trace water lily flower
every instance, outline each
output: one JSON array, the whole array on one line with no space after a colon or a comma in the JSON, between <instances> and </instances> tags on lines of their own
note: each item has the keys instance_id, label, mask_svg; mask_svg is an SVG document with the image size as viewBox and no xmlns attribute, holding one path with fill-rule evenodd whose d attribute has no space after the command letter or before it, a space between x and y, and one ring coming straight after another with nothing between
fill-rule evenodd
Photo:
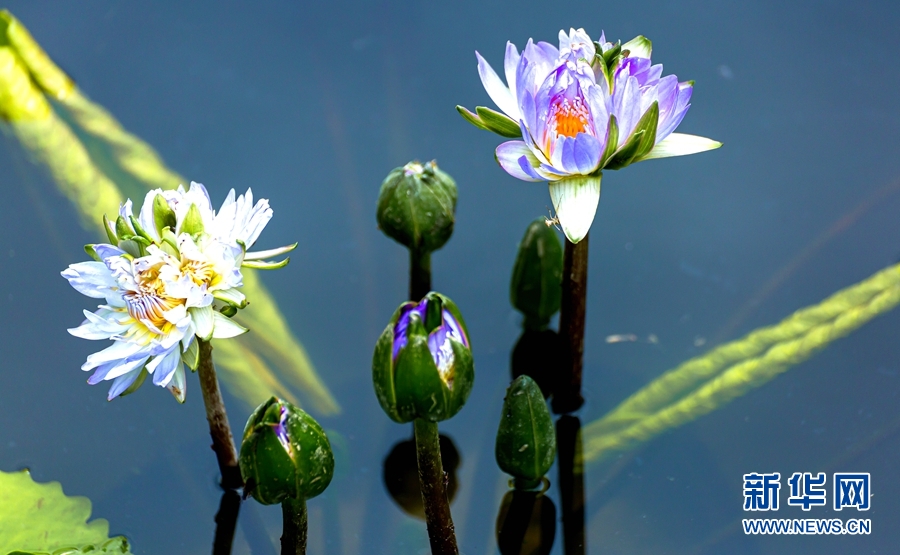
<instances>
[{"instance_id":1,"label":"water lily flower","mask_svg":"<svg viewBox=\"0 0 900 555\"><path fill-rule=\"evenodd\" d=\"M547 181L557 217L568 239L575 244L586 236L594 217L599 200L602 170L622 168L632 163L650 159L691 154L720 147L721 143L701 137L674 132L689 108L693 82L679 82L674 75L662 76L662 65L651 63L651 42L640 36L624 44L607 42L604 35L595 43L583 29L559 32L559 48L548 43L529 40L522 53L508 41L504 64L507 85L476 51L479 74L486 91L503 113L479 106L474 113L462 107L456 107L463 117L476 126L516 140L503 143L496 148L496 158L503 169L516 178L526 181Z\"/></svg>"},{"instance_id":2,"label":"water lily flower","mask_svg":"<svg viewBox=\"0 0 900 555\"><path fill-rule=\"evenodd\" d=\"M84 311L86 319L80 326L68 330L74 336L93 340L112 339L112 345L87 357L81 369L93 372L87 382L112 381L108 396L109 400L138 388L149 374L155 384L169 389L180 403L185 399L185 365L195 371L199 361L198 338L202 340L232 338L248 330L230 318L248 302L239 289L242 285L241 267L280 268L287 264L288 258L276 263L262 260L288 252L297 244L255 253L247 253L273 214L265 198L253 204L252 192L236 197L232 189L218 213L212 209L206 188L193 182L188 190L151 191L146 196L138 217L134 216L130 199L122 205L115 223L103 216L110 243L86 245L85 250L95 260L71 264L62 274L76 290L89 297L106 300L95 312Z\"/></svg>"}]
</instances>

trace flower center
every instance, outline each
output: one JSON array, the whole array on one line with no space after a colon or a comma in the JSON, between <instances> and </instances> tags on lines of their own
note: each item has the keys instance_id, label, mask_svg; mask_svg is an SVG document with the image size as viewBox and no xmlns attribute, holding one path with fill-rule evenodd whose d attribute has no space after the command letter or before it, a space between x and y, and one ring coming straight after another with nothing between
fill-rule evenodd
<instances>
[{"instance_id":1,"label":"flower center","mask_svg":"<svg viewBox=\"0 0 900 555\"><path fill-rule=\"evenodd\" d=\"M578 133L586 133L589 125L589 112L582 98L578 95L572 99L560 96L552 102L548 116L549 126L548 141L554 140L559 136L576 137Z\"/></svg>"},{"instance_id":2,"label":"flower center","mask_svg":"<svg viewBox=\"0 0 900 555\"><path fill-rule=\"evenodd\" d=\"M221 281L221 277L216 273L212 264L206 261L194 260L183 257L180 268L182 273L190 278L193 282L199 286L206 284L211 287Z\"/></svg>"},{"instance_id":3,"label":"flower center","mask_svg":"<svg viewBox=\"0 0 900 555\"><path fill-rule=\"evenodd\" d=\"M183 299L170 298L164 294L165 287L163 282L159 277L160 264L136 273L135 280L138 286L138 291L124 293L129 315L136 320L150 323L165 334L172 325L165 318L163 313L185 302Z\"/></svg>"}]
</instances>

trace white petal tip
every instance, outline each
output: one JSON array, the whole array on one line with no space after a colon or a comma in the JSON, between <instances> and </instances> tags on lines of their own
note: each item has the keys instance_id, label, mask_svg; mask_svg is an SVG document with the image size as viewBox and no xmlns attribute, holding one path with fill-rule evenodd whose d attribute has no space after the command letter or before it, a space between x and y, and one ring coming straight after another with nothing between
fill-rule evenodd
<instances>
[{"instance_id":1,"label":"white petal tip","mask_svg":"<svg viewBox=\"0 0 900 555\"><path fill-rule=\"evenodd\" d=\"M568 240L574 244L580 242L587 235L595 216L600 197L601 183L601 176L579 176L549 183L549 189L552 201L560 224Z\"/></svg>"},{"instance_id":2,"label":"white petal tip","mask_svg":"<svg viewBox=\"0 0 900 555\"><path fill-rule=\"evenodd\" d=\"M671 133L668 137L656 144L646 156L642 160L688 155L716 149L722 146L721 142L703 137L693 135L677 133Z\"/></svg>"}]
</instances>

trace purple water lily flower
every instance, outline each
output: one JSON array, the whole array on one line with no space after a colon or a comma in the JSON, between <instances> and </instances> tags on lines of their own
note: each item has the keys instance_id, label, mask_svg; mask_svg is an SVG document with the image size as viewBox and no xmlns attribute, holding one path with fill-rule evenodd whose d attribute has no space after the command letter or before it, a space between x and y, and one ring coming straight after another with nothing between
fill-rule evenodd
<instances>
[{"instance_id":1,"label":"purple water lily flower","mask_svg":"<svg viewBox=\"0 0 900 555\"><path fill-rule=\"evenodd\" d=\"M441 377L448 386L452 386L455 357L450 341L455 341L469 348L469 342L464 331L456 319L448 309L442 308L442 323L429 333L427 341L428 347L439 373ZM401 350L408 342L408 330L411 315L415 312L424 324L429 299L425 298L416 305L409 304L401 310L401 314L394 328L393 351L393 359L395 363Z\"/></svg>"},{"instance_id":2,"label":"purple water lily flower","mask_svg":"<svg viewBox=\"0 0 900 555\"><path fill-rule=\"evenodd\" d=\"M479 74L486 91L503 114L481 107L474 113L458 106L459 113L476 126L516 139L497 146L496 158L505 171L523 181L547 181L558 219L568 239L575 244L586 236L596 212L603 169L618 169L643 160L696 153L720 147L721 143L705 138L673 132L688 111L693 86L691 82L679 82L674 75L662 76L662 65L650 63L651 42L640 36L623 45L608 43L604 35L595 43L583 29L559 32L559 49L548 43L529 41L521 53L508 41L504 65L506 86L482 56L476 52Z\"/></svg>"}]
</instances>

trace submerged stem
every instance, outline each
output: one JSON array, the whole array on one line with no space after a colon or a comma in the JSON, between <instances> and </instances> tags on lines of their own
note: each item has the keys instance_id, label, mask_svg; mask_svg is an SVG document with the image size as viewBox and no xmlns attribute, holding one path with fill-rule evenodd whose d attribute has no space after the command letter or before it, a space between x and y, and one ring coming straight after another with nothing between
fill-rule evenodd
<instances>
[{"instance_id":1,"label":"submerged stem","mask_svg":"<svg viewBox=\"0 0 900 555\"><path fill-rule=\"evenodd\" d=\"M566 239L560 317L560 334L565 349L564 369L559 378L554 392L552 406L555 413L572 413L583 405L584 400L581 393L583 362L588 260L588 235L575 245Z\"/></svg>"},{"instance_id":2,"label":"submerged stem","mask_svg":"<svg viewBox=\"0 0 900 555\"><path fill-rule=\"evenodd\" d=\"M198 339L200 353L198 371L207 418L213 443L212 448L216 455L222 479L222 487L226 489L237 489L243 486L243 480L240 473L234 442L214 366L212 356L212 347L210 342Z\"/></svg>"},{"instance_id":3,"label":"submerged stem","mask_svg":"<svg viewBox=\"0 0 900 555\"><path fill-rule=\"evenodd\" d=\"M432 555L458 555L458 551L447 492L447 479L443 469L440 451L438 424L417 417L414 422L419 477Z\"/></svg>"},{"instance_id":4,"label":"submerged stem","mask_svg":"<svg viewBox=\"0 0 900 555\"><path fill-rule=\"evenodd\" d=\"M409 272L410 276L409 289L409 300L417 302L423 298L431 289L431 263L430 252L410 248L410 265Z\"/></svg>"},{"instance_id":5,"label":"submerged stem","mask_svg":"<svg viewBox=\"0 0 900 555\"><path fill-rule=\"evenodd\" d=\"M306 500L302 498L298 499L291 499L289 498L282 502L283 522L283 531L281 539L281 555L305 555L307 542L307 513Z\"/></svg>"}]
</instances>

